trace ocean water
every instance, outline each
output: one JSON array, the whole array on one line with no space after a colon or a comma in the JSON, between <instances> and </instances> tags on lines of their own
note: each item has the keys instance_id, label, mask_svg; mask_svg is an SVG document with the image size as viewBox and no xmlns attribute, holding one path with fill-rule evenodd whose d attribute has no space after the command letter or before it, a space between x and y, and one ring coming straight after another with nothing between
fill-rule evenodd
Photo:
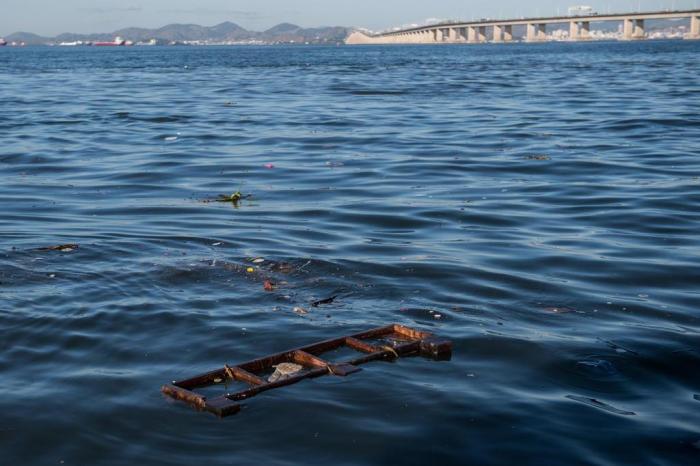
<instances>
[{"instance_id":1,"label":"ocean water","mask_svg":"<svg viewBox=\"0 0 700 466\"><path fill-rule=\"evenodd\" d=\"M545 464L695 464L700 455L700 42L658 42L475 46L0 49L0 463L8 465L241 464L310 465ZM223 420L168 400L158 391L163 383L297 346L394 322L430 331L454 341L454 356L448 363L415 358L366 365L360 374L307 381L248 400L240 414ZM207 201L239 190L250 197L236 204ZM308 303L337 294L335 303L314 308ZM77 243L72 251L46 251L38 248ZM273 293L262 289L265 278L278 283Z\"/></svg>"}]
</instances>

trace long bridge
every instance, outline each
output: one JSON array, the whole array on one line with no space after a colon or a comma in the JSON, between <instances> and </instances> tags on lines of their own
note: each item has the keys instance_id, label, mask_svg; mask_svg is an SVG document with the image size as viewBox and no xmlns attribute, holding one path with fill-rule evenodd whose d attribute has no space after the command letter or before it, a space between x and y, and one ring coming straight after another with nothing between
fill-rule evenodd
<instances>
[{"instance_id":1,"label":"long bridge","mask_svg":"<svg viewBox=\"0 0 700 466\"><path fill-rule=\"evenodd\" d=\"M514 41L513 27L525 27L525 41L530 42L539 42L547 40L547 25L569 24L569 40L573 41L590 40L591 22L622 22L622 40L645 39L645 21L669 19L690 19L689 31L684 38L691 39L700 39L700 10L684 10L682 11L671 11L601 14L593 14L582 16L564 16L499 20L485 20L466 22L452 22L415 27L376 34L367 34L357 31L350 34L346 40L346 44L417 44L460 43L477 44L491 41L497 43Z\"/></svg>"}]
</instances>

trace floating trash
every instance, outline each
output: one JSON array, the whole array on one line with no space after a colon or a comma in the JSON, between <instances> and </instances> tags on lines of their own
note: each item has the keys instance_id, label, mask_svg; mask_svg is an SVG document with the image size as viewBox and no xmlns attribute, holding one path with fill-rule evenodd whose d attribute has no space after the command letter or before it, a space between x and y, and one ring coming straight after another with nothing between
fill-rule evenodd
<instances>
[{"instance_id":1,"label":"floating trash","mask_svg":"<svg viewBox=\"0 0 700 466\"><path fill-rule=\"evenodd\" d=\"M543 309L547 312L561 314L577 312L576 309L570 308L563 306L558 306L556 307L547 307Z\"/></svg>"},{"instance_id":2,"label":"floating trash","mask_svg":"<svg viewBox=\"0 0 700 466\"><path fill-rule=\"evenodd\" d=\"M299 315L305 315L309 313L309 311L302 307L294 307L293 310L293 312Z\"/></svg>"},{"instance_id":3,"label":"floating trash","mask_svg":"<svg viewBox=\"0 0 700 466\"><path fill-rule=\"evenodd\" d=\"M275 372L267 379L270 383L289 378L289 377L302 371L303 370L303 366L293 363L282 363L274 366Z\"/></svg>"},{"instance_id":4,"label":"floating trash","mask_svg":"<svg viewBox=\"0 0 700 466\"><path fill-rule=\"evenodd\" d=\"M618 371L614 364L609 361L602 359L590 359L586 360L579 361L575 364L581 368L592 375L599 376L610 376L617 375Z\"/></svg>"},{"instance_id":5,"label":"floating trash","mask_svg":"<svg viewBox=\"0 0 700 466\"><path fill-rule=\"evenodd\" d=\"M337 297L337 295L335 295L328 298L316 301L311 304L312 307L316 307L333 303Z\"/></svg>"},{"instance_id":6,"label":"floating trash","mask_svg":"<svg viewBox=\"0 0 700 466\"><path fill-rule=\"evenodd\" d=\"M612 349L613 349L618 353L629 353L635 355L639 355L639 353L635 351L611 341L600 338L597 340L604 343L608 346Z\"/></svg>"},{"instance_id":7,"label":"floating trash","mask_svg":"<svg viewBox=\"0 0 700 466\"><path fill-rule=\"evenodd\" d=\"M264 290L270 292L274 291L274 288L275 284L269 280L265 280L263 286Z\"/></svg>"},{"instance_id":8,"label":"floating trash","mask_svg":"<svg viewBox=\"0 0 700 466\"><path fill-rule=\"evenodd\" d=\"M355 334L318 342L301 348L294 349L271 355L234 366L225 364L222 368L187 379L164 385L161 390L167 396L186 402L198 410L210 412L221 417L238 413L241 408L239 403L266 391L297 383L303 380L329 375L345 377L361 370L360 365L376 361L394 361L399 358L418 355L435 360L451 360L452 346L450 341L440 339L432 334L395 324ZM246 383L248 387L236 393L225 393L219 396L205 396L194 391L217 384L221 379L229 379ZM352 350L353 356L341 362L332 362L322 358L325 353L336 352L341 349ZM393 346L375 344L376 340L385 341L394 340ZM266 380L263 374L269 374L274 369L272 375Z\"/></svg>"},{"instance_id":9,"label":"floating trash","mask_svg":"<svg viewBox=\"0 0 700 466\"><path fill-rule=\"evenodd\" d=\"M253 273L255 272L255 268L251 267L249 267L245 270L249 273Z\"/></svg>"},{"instance_id":10,"label":"floating trash","mask_svg":"<svg viewBox=\"0 0 700 466\"><path fill-rule=\"evenodd\" d=\"M534 155L528 155L526 158L529 160L537 160L541 161L550 160L551 158L550 156L543 154L538 154Z\"/></svg>"},{"instance_id":11,"label":"floating trash","mask_svg":"<svg viewBox=\"0 0 700 466\"><path fill-rule=\"evenodd\" d=\"M575 395L566 395L566 398L606 411L611 413L620 415L631 416L636 415L636 413L629 411L621 410L610 405L593 398Z\"/></svg>"},{"instance_id":12,"label":"floating trash","mask_svg":"<svg viewBox=\"0 0 700 466\"><path fill-rule=\"evenodd\" d=\"M178 137L176 136L169 136L164 138L165 141L174 141L178 139Z\"/></svg>"},{"instance_id":13,"label":"floating trash","mask_svg":"<svg viewBox=\"0 0 700 466\"><path fill-rule=\"evenodd\" d=\"M220 194L217 198L211 199L205 199L200 202L207 203L216 202L227 203L233 203L236 207L241 200L247 200L252 199L253 196L250 194L245 195L239 191L237 191L229 195L224 194Z\"/></svg>"},{"instance_id":14,"label":"floating trash","mask_svg":"<svg viewBox=\"0 0 700 466\"><path fill-rule=\"evenodd\" d=\"M272 169L275 168L275 165L271 163L267 163L263 166L268 169Z\"/></svg>"},{"instance_id":15,"label":"floating trash","mask_svg":"<svg viewBox=\"0 0 700 466\"><path fill-rule=\"evenodd\" d=\"M35 250L42 251L52 251L67 252L71 252L79 248L79 244L62 244L64 245L59 245L46 247L38 248Z\"/></svg>"}]
</instances>

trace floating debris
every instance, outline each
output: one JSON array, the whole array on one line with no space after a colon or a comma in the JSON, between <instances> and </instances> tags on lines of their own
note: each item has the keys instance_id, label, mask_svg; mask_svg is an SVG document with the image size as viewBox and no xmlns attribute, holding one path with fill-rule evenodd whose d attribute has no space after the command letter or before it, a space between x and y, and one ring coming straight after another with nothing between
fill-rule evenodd
<instances>
[{"instance_id":1,"label":"floating debris","mask_svg":"<svg viewBox=\"0 0 700 466\"><path fill-rule=\"evenodd\" d=\"M593 398L575 395L566 395L566 398L609 412L615 414L630 416L636 415L636 413L629 411L621 410L610 405Z\"/></svg>"},{"instance_id":2,"label":"floating debris","mask_svg":"<svg viewBox=\"0 0 700 466\"><path fill-rule=\"evenodd\" d=\"M615 342L598 338L598 341L605 343L605 344L619 353L629 353L635 355L639 355L639 353L635 351L615 343Z\"/></svg>"},{"instance_id":3,"label":"floating debris","mask_svg":"<svg viewBox=\"0 0 700 466\"><path fill-rule=\"evenodd\" d=\"M543 154L538 154L534 155L528 155L526 158L529 160L537 160L541 161L550 160L551 158L550 156Z\"/></svg>"},{"instance_id":4,"label":"floating debris","mask_svg":"<svg viewBox=\"0 0 700 466\"><path fill-rule=\"evenodd\" d=\"M64 245L59 245L47 247L38 248L35 250L42 251L52 251L67 252L71 252L79 248L79 244L62 244Z\"/></svg>"},{"instance_id":5,"label":"floating debris","mask_svg":"<svg viewBox=\"0 0 700 466\"><path fill-rule=\"evenodd\" d=\"M231 367L226 364L224 364L224 370L225 374L228 379L235 380L235 375Z\"/></svg>"},{"instance_id":6,"label":"floating debris","mask_svg":"<svg viewBox=\"0 0 700 466\"><path fill-rule=\"evenodd\" d=\"M577 312L576 309L575 309L562 306L558 307L547 307L543 309L547 312L561 314L576 312Z\"/></svg>"},{"instance_id":7,"label":"floating debris","mask_svg":"<svg viewBox=\"0 0 700 466\"><path fill-rule=\"evenodd\" d=\"M440 339L432 334L394 324L359 333L314 343L307 346L278 353L234 366L226 365L219 369L187 379L164 385L161 390L167 396L186 402L198 410L210 412L221 417L238 413L241 408L240 402L246 400L266 391L297 383L303 380L325 376L348 376L361 370L360 365L376 361L393 361L400 357L421 356L435 360L451 360L452 346L450 341ZM248 387L236 393L227 393L217 396L208 397L196 392L195 390L212 386L224 378L245 382ZM335 351L343 347L355 351L357 355L339 363L330 362L322 358L323 354ZM389 339L396 339L394 346L382 346L374 343ZM273 374L267 380L263 377L273 370Z\"/></svg>"},{"instance_id":8,"label":"floating debris","mask_svg":"<svg viewBox=\"0 0 700 466\"><path fill-rule=\"evenodd\" d=\"M259 264L265 262L265 259L263 258L257 258L252 261L255 264Z\"/></svg>"},{"instance_id":9,"label":"floating debris","mask_svg":"<svg viewBox=\"0 0 700 466\"><path fill-rule=\"evenodd\" d=\"M247 273L253 273L255 272L255 268L251 267L249 267L246 269Z\"/></svg>"},{"instance_id":10,"label":"floating debris","mask_svg":"<svg viewBox=\"0 0 700 466\"><path fill-rule=\"evenodd\" d=\"M294 307L293 310L293 312L299 315L305 315L309 313L309 311L302 307Z\"/></svg>"},{"instance_id":11,"label":"floating debris","mask_svg":"<svg viewBox=\"0 0 700 466\"><path fill-rule=\"evenodd\" d=\"M272 271L287 274L294 272L295 268L293 265L287 262L281 262L274 264L272 267Z\"/></svg>"},{"instance_id":12,"label":"floating debris","mask_svg":"<svg viewBox=\"0 0 700 466\"><path fill-rule=\"evenodd\" d=\"M178 139L178 137L176 136L169 136L164 138L165 141L174 141Z\"/></svg>"},{"instance_id":13,"label":"floating debris","mask_svg":"<svg viewBox=\"0 0 700 466\"><path fill-rule=\"evenodd\" d=\"M274 169L275 167L275 165L271 163L266 163L264 166L265 168L270 169Z\"/></svg>"},{"instance_id":14,"label":"floating debris","mask_svg":"<svg viewBox=\"0 0 700 466\"><path fill-rule=\"evenodd\" d=\"M309 260L297 269L300 271L304 270L307 266L311 265L311 260Z\"/></svg>"},{"instance_id":15,"label":"floating debris","mask_svg":"<svg viewBox=\"0 0 700 466\"><path fill-rule=\"evenodd\" d=\"M311 304L312 307L316 307L333 303L337 297L337 295L335 295L328 298L316 301Z\"/></svg>"},{"instance_id":16,"label":"floating debris","mask_svg":"<svg viewBox=\"0 0 700 466\"><path fill-rule=\"evenodd\" d=\"M293 363L282 363L274 366L275 372L268 378L268 382L272 383L281 380L287 379L303 370L303 366Z\"/></svg>"},{"instance_id":17,"label":"floating debris","mask_svg":"<svg viewBox=\"0 0 700 466\"><path fill-rule=\"evenodd\" d=\"M212 203L216 202L223 203L231 203L235 205L233 206L238 206L238 203L243 200L249 200L253 198L252 194L244 194L239 191L237 191L229 195L221 194L216 198L209 198L201 200L201 202L206 203Z\"/></svg>"},{"instance_id":18,"label":"floating debris","mask_svg":"<svg viewBox=\"0 0 700 466\"><path fill-rule=\"evenodd\" d=\"M585 360L577 361L576 364L582 371L589 375L597 377L611 377L619 375L619 371L612 362L603 359L591 358Z\"/></svg>"},{"instance_id":19,"label":"floating debris","mask_svg":"<svg viewBox=\"0 0 700 466\"><path fill-rule=\"evenodd\" d=\"M274 291L274 288L275 284L269 280L265 280L263 286L264 290L270 292Z\"/></svg>"}]
</instances>

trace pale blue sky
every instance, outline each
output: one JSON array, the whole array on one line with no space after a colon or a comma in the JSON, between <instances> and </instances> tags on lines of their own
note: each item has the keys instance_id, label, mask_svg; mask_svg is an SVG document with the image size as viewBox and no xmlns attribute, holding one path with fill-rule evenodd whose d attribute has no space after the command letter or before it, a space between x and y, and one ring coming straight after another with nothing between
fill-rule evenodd
<instances>
[{"instance_id":1,"label":"pale blue sky","mask_svg":"<svg viewBox=\"0 0 700 466\"><path fill-rule=\"evenodd\" d=\"M45 35L53 35L63 32L109 32L127 26L157 27L173 22L212 25L225 21L233 21L248 29L263 30L281 22L291 22L305 27L330 25L357 26L379 29L424 21L429 18L452 19L466 19L486 17L513 17L554 14L564 11L573 4L589 4L600 12L645 9L687 9L700 7L700 0L516 0L425 0L2 0L0 7L0 35L22 30Z\"/></svg>"}]
</instances>

